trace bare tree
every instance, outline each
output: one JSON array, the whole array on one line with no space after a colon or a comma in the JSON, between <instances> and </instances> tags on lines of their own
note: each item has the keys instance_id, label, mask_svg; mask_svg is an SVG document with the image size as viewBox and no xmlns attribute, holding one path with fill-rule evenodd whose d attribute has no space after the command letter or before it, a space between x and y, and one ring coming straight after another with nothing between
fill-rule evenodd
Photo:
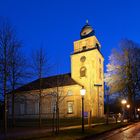
<instances>
[{"instance_id":1,"label":"bare tree","mask_svg":"<svg viewBox=\"0 0 140 140\"><path fill-rule=\"evenodd\" d=\"M52 90L51 95L54 99L55 103L54 101L55 105L55 109L54 110L56 114L55 113L56 118L54 118L54 116L53 114L53 119L55 119L55 130L56 134L60 133L59 132L60 126L60 107L62 104L62 103L67 96L67 94L64 90L64 86L67 80L69 79L68 74L66 75L61 74L63 75L57 75L55 81L56 79L55 84L56 85ZM53 129L54 131L54 128Z\"/></svg>"},{"instance_id":2,"label":"bare tree","mask_svg":"<svg viewBox=\"0 0 140 140\"><path fill-rule=\"evenodd\" d=\"M26 67L25 62L25 58L22 54L21 46L21 42L17 39L15 32L15 31L12 26L8 21L4 20L3 19L0 25L0 77L1 81L0 82L1 92L4 98L4 107L5 105L4 114L4 125L5 135L7 131L7 92L12 91L12 121L14 126L15 114L15 96L14 91L17 87L21 85L21 82L24 77L25 79L25 71Z\"/></svg>"},{"instance_id":3,"label":"bare tree","mask_svg":"<svg viewBox=\"0 0 140 140\"><path fill-rule=\"evenodd\" d=\"M34 74L36 74L39 80L39 125L41 128L42 122L42 109L41 111L42 107L42 94L43 92L42 83L43 85L42 80L43 76L47 73L49 68L47 58L47 56L43 48L39 48L39 50L37 50L37 51L33 53L33 63L32 67L34 71Z\"/></svg>"},{"instance_id":4,"label":"bare tree","mask_svg":"<svg viewBox=\"0 0 140 140\"><path fill-rule=\"evenodd\" d=\"M0 68L1 68L0 72L0 76L2 80L0 84L1 84L2 90L2 94L4 98L4 131L6 135L7 132L7 92L9 91L8 84L9 84L8 81L10 65L10 49L12 46L14 42L14 39L13 30L10 25L6 22L3 22L0 27Z\"/></svg>"},{"instance_id":5,"label":"bare tree","mask_svg":"<svg viewBox=\"0 0 140 140\"><path fill-rule=\"evenodd\" d=\"M27 65L25 57L22 53L21 47L22 47L20 42L19 41L15 39L13 44L10 49L11 49L10 52L10 67L9 71L10 75L9 78L9 82L11 87L12 93L12 124L14 128L15 125L15 89L20 86L23 85L24 81L23 80L28 77L27 69Z\"/></svg>"}]
</instances>

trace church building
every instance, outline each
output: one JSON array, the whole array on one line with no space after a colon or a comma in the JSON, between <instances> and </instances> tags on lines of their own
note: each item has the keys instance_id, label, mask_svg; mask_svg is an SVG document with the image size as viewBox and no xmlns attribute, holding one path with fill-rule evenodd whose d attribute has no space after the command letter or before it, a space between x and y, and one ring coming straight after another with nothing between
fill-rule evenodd
<instances>
[{"instance_id":1,"label":"church building","mask_svg":"<svg viewBox=\"0 0 140 140\"><path fill-rule=\"evenodd\" d=\"M85 26L81 30L80 35L80 39L74 42L74 52L70 55L71 63L71 73L64 74L43 78L41 80L42 85L41 86L42 93L41 96L41 114L43 118L51 118L53 114L56 110L56 103L59 107L60 117L81 117L82 106L82 102L80 92L81 88L83 88L87 91L84 97L84 114L86 117L89 113L93 117L104 117L104 69L103 71L104 65L104 58L101 52L101 46L95 35L95 31L87 22ZM16 118L37 118L39 114L39 97L40 92L39 91L40 79L31 82L15 90L15 112ZM12 112L11 98L9 100L9 105L8 112L10 116Z\"/></svg>"}]
</instances>

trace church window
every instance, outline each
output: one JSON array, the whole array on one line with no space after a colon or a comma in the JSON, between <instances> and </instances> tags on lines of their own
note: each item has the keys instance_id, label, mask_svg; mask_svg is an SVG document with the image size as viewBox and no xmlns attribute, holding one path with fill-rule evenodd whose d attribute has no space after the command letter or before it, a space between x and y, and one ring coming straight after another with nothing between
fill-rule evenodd
<instances>
[{"instance_id":1,"label":"church window","mask_svg":"<svg viewBox=\"0 0 140 140\"><path fill-rule=\"evenodd\" d=\"M80 77L85 77L86 75L86 67L81 67L80 72Z\"/></svg>"},{"instance_id":2,"label":"church window","mask_svg":"<svg viewBox=\"0 0 140 140\"><path fill-rule=\"evenodd\" d=\"M26 114L25 113L25 107L24 103L20 103L20 115Z\"/></svg>"},{"instance_id":3,"label":"church window","mask_svg":"<svg viewBox=\"0 0 140 140\"><path fill-rule=\"evenodd\" d=\"M37 100L35 103L35 114L38 114L39 112L39 102Z\"/></svg>"},{"instance_id":4,"label":"church window","mask_svg":"<svg viewBox=\"0 0 140 140\"><path fill-rule=\"evenodd\" d=\"M73 95L72 91L70 90L68 90L67 95L69 96Z\"/></svg>"},{"instance_id":5,"label":"church window","mask_svg":"<svg viewBox=\"0 0 140 140\"><path fill-rule=\"evenodd\" d=\"M56 112L56 98L53 96L52 95L51 102L51 111L52 113Z\"/></svg>"},{"instance_id":6,"label":"church window","mask_svg":"<svg viewBox=\"0 0 140 140\"><path fill-rule=\"evenodd\" d=\"M67 113L72 114L73 112L73 108L74 102L72 101L68 101L67 104Z\"/></svg>"}]
</instances>

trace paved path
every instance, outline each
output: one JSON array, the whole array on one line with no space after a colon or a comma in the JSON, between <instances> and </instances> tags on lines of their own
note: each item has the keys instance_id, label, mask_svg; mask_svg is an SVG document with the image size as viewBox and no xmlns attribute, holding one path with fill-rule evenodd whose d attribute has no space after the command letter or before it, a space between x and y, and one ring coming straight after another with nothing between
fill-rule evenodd
<instances>
[{"instance_id":1,"label":"paved path","mask_svg":"<svg viewBox=\"0 0 140 140\"><path fill-rule=\"evenodd\" d=\"M32 137L41 137L39 136L43 137L49 133L53 132L52 131L52 129L47 128L43 127L45 128L33 128L27 127L29 128L25 128L21 127L23 128L18 128L10 129L7 134L6 138L8 139L9 138L15 140L13 139L22 138L28 137L27 138L34 136ZM65 127L61 127L60 130L66 130L70 129L81 128L81 125L76 125L78 126L71 126ZM4 140L5 139L5 135L4 134L0 134L0 140ZM97 124L92 124L92 126L98 125L102 125L104 123L95 123ZM88 127L88 125L85 125L85 127Z\"/></svg>"},{"instance_id":2,"label":"paved path","mask_svg":"<svg viewBox=\"0 0 140 140\"><path fill-rule=\"evenodd\" d=\"M138 123L137 123L130 125L126 127L121 128L116 130L105 133L96 137L94 137L87 140L140 140L140 122Z\"/></svg>"}]
</instances>

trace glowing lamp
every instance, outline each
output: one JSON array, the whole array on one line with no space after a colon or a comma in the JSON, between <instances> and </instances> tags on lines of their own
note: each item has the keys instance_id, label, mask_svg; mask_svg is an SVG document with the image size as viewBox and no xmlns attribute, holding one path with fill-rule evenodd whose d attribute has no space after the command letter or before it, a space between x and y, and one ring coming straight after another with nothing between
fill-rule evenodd
<instances>
[{"instance_id":1,"label":"glowing lamp","mask_svg":"<svg viewBox=\"0 0 140 140\"><path fill-rule=\"evenodd\" d=\"M130 106L128 103L126 106L129 110Z\"/></svg>"},{"instance_id":2,"label":"glowing lamp","mask_svg":"<svg viewBox=\"0 0 140 140\"><path fill-rule=\"evenodd\" d=\"M123 105L127 103L127 102L124 98L121 102Z\"/></svg>"},{"instance_id":3,"label":"glowing lamp","mask_svg":"<svg viewBox=\"0 0 140 140\"><path fill-rule=\"evenodd\" d=\"M80 89L80 93L82 97L83 96L86 94L86 90L82 87L82 89Z\"/></svg>"}]
</instances>

